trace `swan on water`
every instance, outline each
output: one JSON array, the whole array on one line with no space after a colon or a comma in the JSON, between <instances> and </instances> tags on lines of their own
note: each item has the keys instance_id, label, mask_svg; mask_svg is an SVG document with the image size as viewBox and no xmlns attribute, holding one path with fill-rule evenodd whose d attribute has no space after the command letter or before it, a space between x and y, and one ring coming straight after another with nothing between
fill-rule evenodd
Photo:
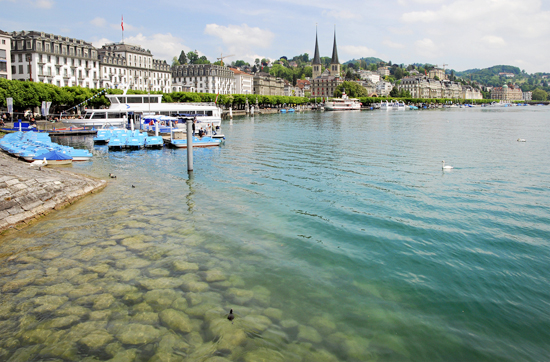
<instances>
[{"instance_id":1,"label":"swan on water","mask_svg":"<svg viewBox=\"0 0 550 362\"><path fill-rule=\"evenodd\" d=\"M445 170L449 170L453 169L453 166L445 165L445 161L443 159L442 164L442 169Z\"/></svg>"},{"instance_id":2,"label":"swan on water","mask_svg":"<svg viewBox=\"0 0 550 362\"><path fill-rule=\"evenodd\" d=\"M519 138L518 137L517 142L526 142L526 140L521 138Z\"/></svg>"}]
</instances>

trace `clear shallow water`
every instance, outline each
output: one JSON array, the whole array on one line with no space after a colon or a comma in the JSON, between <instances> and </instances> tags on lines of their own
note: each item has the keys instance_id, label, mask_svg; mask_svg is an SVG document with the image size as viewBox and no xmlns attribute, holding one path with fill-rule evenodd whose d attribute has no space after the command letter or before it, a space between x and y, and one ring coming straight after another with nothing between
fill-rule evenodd
<instances>
[{"instance_id":1,"label":"clear shallow water","mask_svg":"<svg viewBox=\"0 0 550 362\"><path fill-rule=\"evenodd\" d=\"M539 361L549 359L550 319L549 267L550 201L548 181L550 174L549 108L471 109L406 112L310 113L241 118L222 125L228 141L222 148L195 150L195 177L187 179L185 150L107 152L106 147L93 147L90 138L65 138L63 142L94 148L94 162L74 164L73 171L104 178L112 171L117 176L104 191L50 216L34 226L2 239L0 268L1 306L0 354L7 360L81 359L158 361L179 359L203 361L215 357L238 361L276 360L287 361L461 361L468 360ZM237 317L233 325L224 318L232 307ZM442 173L441 159L456 168Z\"/></svg>"}]
</instances>

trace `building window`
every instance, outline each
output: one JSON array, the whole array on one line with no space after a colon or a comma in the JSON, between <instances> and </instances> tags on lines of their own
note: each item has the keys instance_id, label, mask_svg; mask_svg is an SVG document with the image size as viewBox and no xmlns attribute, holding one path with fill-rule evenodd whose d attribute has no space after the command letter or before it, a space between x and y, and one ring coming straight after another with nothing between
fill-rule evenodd
<instances>
[{"instance_id":1,"label":"building window","mask_svg":"<svg viewBox=\"0 0 550 362\"><path fill-rule=\"evenodd\" d=\"M38 51L42 51L42 42L38 41L36 43L36 50Z\"/></svg>"},{"instance_id":2,"label":"building window","mask_svg":"<svg viewBox=\"0 0 550 362\"><path fill-rule=\"evenodd\" d=\"M19 65L19 74L23 74L23 65Z\"/></svg>"},{"instance_id":3,"label":"building window","mask_svg":"<svg viewBox=\"0 0 550 362\"><path fill-rule=\"evenodd\" d=\"M7 43L6 42L3 38L2 40L2 43L3 45Z\"/></svg>"},{"instance_id":4,"label":"building window","mask_svg":"<svg viewBox=\"0 0 550 362\"><path fill-rule=\"evenodd\" d=\"M17 74L16 67L17 66L12 66L12 74Z\"/></svg>"},{"instance_id":5,"label":"building window","mask_svg":"<svg viewBox=\"0 0 550 362\"><path fill-rule=\"evenodd\" d=\"M23 60L22 54L19 54L18 57L18 61L20 62L24 61Z\"/></svg>"}]
</instances>

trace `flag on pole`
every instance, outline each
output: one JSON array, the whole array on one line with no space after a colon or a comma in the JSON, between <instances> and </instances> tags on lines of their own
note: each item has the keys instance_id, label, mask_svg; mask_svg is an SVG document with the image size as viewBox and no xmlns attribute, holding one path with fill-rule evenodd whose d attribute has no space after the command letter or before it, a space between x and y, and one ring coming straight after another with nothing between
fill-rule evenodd
<instances>
[{"instance_id":1,"label":"flag on pole","mask_svg":"<svg viewBox=\"0 0 550 362\"><path fill-rule=\"evenodd\" d=\"M219 93L216 95L215 104L217 104L217 100L218 100Z\"/></svg>"},{"instance_id":2,"label":"flag on pole","mask_svg":"<svg viewBox=\"0 0 550 362\"><path fill-rule=\"evenodd\" d=\"M121 17L121 25L122 31L124 31L123 20L123 14Z\"/></svg>"}]
</instances>

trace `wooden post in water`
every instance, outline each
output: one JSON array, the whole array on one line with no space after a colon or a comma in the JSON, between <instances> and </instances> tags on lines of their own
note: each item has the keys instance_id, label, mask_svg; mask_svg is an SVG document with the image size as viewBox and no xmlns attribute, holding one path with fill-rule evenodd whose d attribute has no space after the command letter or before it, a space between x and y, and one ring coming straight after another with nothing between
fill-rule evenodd
<instances>
[{"instance_id":1,"label":"wooden post in water","mask_svg":"<svg viewBox=\"0 0 550 362\"><path fill-rule=\"evenodd\" d=\"M192 127L194 120L191 118L187 118L186 122L187 130L187 160L188 172L192 173L193 171L193 134Z\"/></svg>"}]
</instances>

